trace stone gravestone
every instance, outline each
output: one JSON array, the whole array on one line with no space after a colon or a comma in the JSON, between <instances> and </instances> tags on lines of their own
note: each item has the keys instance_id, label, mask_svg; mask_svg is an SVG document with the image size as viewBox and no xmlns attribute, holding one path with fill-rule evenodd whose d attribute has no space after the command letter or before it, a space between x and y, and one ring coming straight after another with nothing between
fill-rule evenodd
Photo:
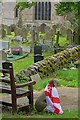
<instances>
[{"instance_id":1,"label":"stone gravestone","mask_svg":"<svg viewBox=\"0 0 80 120\"><path fill-rule=\"evenodd\" d=\"M0 37L2 38L6 37L6 32L3 28L1 29L0 30Z\"/></svg>"},{"instance_id":2,"label":"stone gravestone","mask_svg":"<svg viewBox=\"0 0 80 120\"><path fill-rule=\"evenodd\" d=\"M36 101L35 102L35 107L38 112L40 112L44 110L44 107L45 109L47 105L46 100L45 93L43 91L38 97Z\"/></svg>"},{"instance_id":3,"label":"stone gravestone","mask_svg":"<svg viewBox=\"0 0 80 120\"><path fill-rule=\"evenodd\" d=\"M60 31L58 30L56 34L56 40L55 47L59 47L59 43Z\"/></svg>"},{"instance_id":4,"label":"stone gravestone","mask_svg":"<svg viewBox=\"0 0 80 120\"><path fill-rule=\"evenodd\" d=\"M43 44L44 42L43 37L44 36L40 35L40 44Z\"/></svg>"},{"instance_id":5,"label":"stone gravestone","mask_svg":"<svg viewBox=\"0 0 80 120\"><path fill-rule=\"evenodd\" d=\"M62 36L66 36L67 34L67 28L66 30L65 26L63 26L60 28L60 32Z\"/></svg>"},{"instance_id":6,"label":"stone gravestone","mask_svg":"<svg viewBox=\"0 0 80 120\"><path fill-rule=\"evenodd\" d=\"M29 53L30 53L30 48L26 47L27 46L22 46L22 51L26 53L26 52Z\"/></svg>"},{"instance_id":7,"label":"stone gravestone","mask_svg":"<svg viewBox=\"0 0 80 120\"><path fill-rule=\"evenodd\" d=\"M40 30L40 26L38 26L37 25L36 30L38 33L42 30Z\"/></svg>"},{"instance_id":8,"label":"stone gravestone","mask_svg":"<svg viewBox=\"0 0 80 120\"><path fill-rule=\"evenodd\" d=\"M73 43L73 34L71 29L68 29L67 32L67 40L69 41L69 45L72 45Z\"/></svg>"},{"instance_id":9,"label":"stone gravestone","mask_svg":"<svg viewBox=\"0 0 80 120\"><path fill-rule=\"evenodd\" d=\"M56 32L56 25L54 25L52 26L53 32L54 35Z\"/></svg>"},{"instance_id":10,"label":"stone gravestone","mask_svg":"<svg viewBox=\"0 0 80 120\"><path fill-rule=\"evenodd\" d=\"M6 61L7 59L7 55L5 51L4 50L0 50L0 60Z\"/></svg>"},{"instance_id":11,"label":"stone gravestone","mask_svg":"<svg viewBox=\"0 0 80 120\"><path fill-rule=\"evenodd\" d=\"M78 31L74 31L73 34L73 44L76 45L77 44L78 46Z\"/></svg>"},{"instance_id":12,"label":"stone gravestone","mask_svg":"<svg viewBox=\"0 0 80 120\"><path fill-rule=\"evenodd\" d=\"M39 35L35 30L35 38L36 44L39 40Z\"/></svg>"},{"instance_id":13,"label":"stone gravestone","mask_svg":"<svg viewBox=\"0 0 80 120\"><path fill-rule=\"evenodd\" d=\"M45 40L45 44L49 46L51 49L52 45L52 41L53 31L51 29L50 31L46 33Z\"/></svg>"},{"instance_id":14,"label":"stone gravestone","mask_svg":"<svg viewBox=\"0 0 80 120\"><path fill-rule=\"evenodd\" d=\"M0 49L3 50L3 49L8 50L9 48L9 42L7 41L0 41Z\"/></svg>"},{"instance_id":15,"label":"stone gravestone","mask_svg":"<svg viewBox=\"0 0 80 120\"><path fill-rule=\"evenodd\" d=\"M16 42L20 43L23 39L21 36L15 36L13 40L15 42Z\"/></svg>"},{"instance_id":16,"label":"stone gravestone","mask_svg":"<svg viewBox=\"0 0 80 120\"><path fill-rule=\"evenodd\" d=\"M22 29L16 26L15 29L14 34L15 32L15 36L17 36L21 35Z\"/></svg>"},{"instance_id":17,"label":"stone gravestone","mask_svg":"<svg viewBox=\"0 0 80 120\"><path fill-rule=\"evenodd\" d=\"M22 28L21 37L22 35L23 39L25 39L26 41L27 35L27 30L24 26L24 28Z\"/></svg>"},{"instance_id":18,"label":"stone gravestone","mask_svg":"<svg viewBox=\"0 0 80 120\"><path fill-rule=\"evenodd\" d=\"M40 25L40 31L43 33L45 33L46 24L44 23Z\"/></svg>"},{"instance_id":19,"label":"stone gravestone","mask_svg":"<svg viewBox=\"0 0 80 120\"><path fill-rule=\"evenodd\" d=\"M32 26L30 31L31 31L32 42L32 46L31 46L33 50L34 46L35 44L36 46L35 35L35 26Z\"/></svg>"},{"instance_id":20,"label":"stone gravestone","mask_svg":"<svg viewBox=\"0 0 80 120\"><path fill-rule=\"evenodd\" d=\"M54 34L53 29L50 29L46 34L46 40L50 40Z\"/></svg>"},{"instance_id":21,"label":"stone gravestone","mask_svg":"<svg viewBox=\"0 0 80 120\"><path fill-rule=\"evenodd\" d=\"M10 35L11 33L11 26L7 26L7 35Z\"/></svg>"},{"instance_id":22,"label":"stone gravestone","mask_svg":"<svg viewBox=\"0 0 80 120\"><path fill-rule=\"evenodd\" d=\"M11 27L11 32L14 32L15 30L16 25L14 24L13 24L9 27Z\"/></svg>"},{"instance_id":23,"label":"stone gravestone","mask_svg":"<svg viewBox=\"0 0 80 120\"><path fill-rule=\"evenodd\" d=\"M38 82L40 79L41 81L41 79L39 75L40 74L36 74L31 76L30 75L31 80Z\"/></svg>"},{"instance_id":24,"label":"stone gravestone","mask_svg":"<svg viewBox=\"0 0 80 120\"><path fill-rule=\"evenodd\" d=\"M46 25L45 28L45 32L46 34L49 30L50 32L50 27Z\"/></svg>"}]
</instances>

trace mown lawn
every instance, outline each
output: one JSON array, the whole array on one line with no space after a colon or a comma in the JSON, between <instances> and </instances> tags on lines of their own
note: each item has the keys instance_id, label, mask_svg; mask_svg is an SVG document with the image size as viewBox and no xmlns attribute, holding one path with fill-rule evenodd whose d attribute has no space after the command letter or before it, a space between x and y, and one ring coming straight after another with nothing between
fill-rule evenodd
<instances>
[{"instance_id":1,"label":"mown lawn","mask_svg":"<svg viewBox=\"0 0 80 120\"><path fill-rule=\"evenodd\" d=\"M4 118L27 118L25 119L30 118L36 118L34 119L39 118L49 118L47 119L52 118L69 118L69 119L73 118L77 119L75 118L79 118L80 109L79 111L77 110L66 110L65 109L64 114L60 115L54 114L50 112L46 111L38 112L34 110L34 111L28 113L24 113L23 111L23 113L21 112L17 114L11 115L13 114L7 113L2 114L3 119ZM8 119L6 119L6 120L7 120Z\"/></svg>"}]
</instances>

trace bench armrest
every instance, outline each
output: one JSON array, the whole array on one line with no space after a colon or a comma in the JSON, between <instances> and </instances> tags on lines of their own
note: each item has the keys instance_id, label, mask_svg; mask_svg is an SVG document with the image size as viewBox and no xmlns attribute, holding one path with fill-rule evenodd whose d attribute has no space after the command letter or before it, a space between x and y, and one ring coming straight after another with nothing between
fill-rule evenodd
<instances>
[{"instance_id":1,"label":"bench armrest","mask_svg":"<svg viewBox=\"0 0 80 120\"><path fill-rule=\"evenodd\" d=\"M23 84L16 84L16 88L18 88L26 86L30 86L36 84L36 82L35 81L31 81Z\"/></svg>"},{"instance_id":2,"label":"bench armrest","mask_svg":"<svg viewBox=\"0 0 80 120\"><path fill-rule=\"evenodd\" d=\"M9 70L7 69L0 69L0 72L8 72L9 74Z\"/></svg>"}]
</instances>

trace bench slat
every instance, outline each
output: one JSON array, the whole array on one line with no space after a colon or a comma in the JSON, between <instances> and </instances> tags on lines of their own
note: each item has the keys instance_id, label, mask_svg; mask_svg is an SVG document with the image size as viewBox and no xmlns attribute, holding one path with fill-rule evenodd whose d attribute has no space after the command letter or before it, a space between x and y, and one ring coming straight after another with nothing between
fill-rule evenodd
<instances>
[{"instance_id":1,"label":"bench slat","mask_svg":"<svg viewBox=\"0 0 80 120\"><path fill-rule=\"evenodd\" d=\"M25 96L27 93L27 96L30 92L30 90L26 90L21 88L17 88L16 90L16 94L17 98L22 97L20 96ZM10 86L0 85L0 90L3 90L0 92L4 93L6 92L10 94L11 94L11 90Z\"/></svg>"}]
</instances>

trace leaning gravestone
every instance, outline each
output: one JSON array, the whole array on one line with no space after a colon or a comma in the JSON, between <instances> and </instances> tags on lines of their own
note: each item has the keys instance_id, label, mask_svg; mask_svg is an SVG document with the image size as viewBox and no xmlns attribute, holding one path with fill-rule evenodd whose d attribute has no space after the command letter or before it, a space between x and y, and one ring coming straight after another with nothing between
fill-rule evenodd
<instances>
[{"instance_id":1,"label":"leaning gravestone","mask_svg":"<svg viewBox=\"0 0 80 120\"><path fill-rule=\"evenodd\" d=\"M31 76L30 75L31 80L38 82L40 79L41 81L41 79L39 75L40 74L36 74Z\"/></svg>"},{"instance_id":2,"label":"leaning gravestone","mask_svg":"<svg viewBox=\"0 0 80 120\"><path fill-rule=\"evenodd\" d=\"M45 94L46 93L42 92L35 102L35 107L38 112L39 112L43 111L46 106L47 106Z\"/></svg>"}]
</instances>

